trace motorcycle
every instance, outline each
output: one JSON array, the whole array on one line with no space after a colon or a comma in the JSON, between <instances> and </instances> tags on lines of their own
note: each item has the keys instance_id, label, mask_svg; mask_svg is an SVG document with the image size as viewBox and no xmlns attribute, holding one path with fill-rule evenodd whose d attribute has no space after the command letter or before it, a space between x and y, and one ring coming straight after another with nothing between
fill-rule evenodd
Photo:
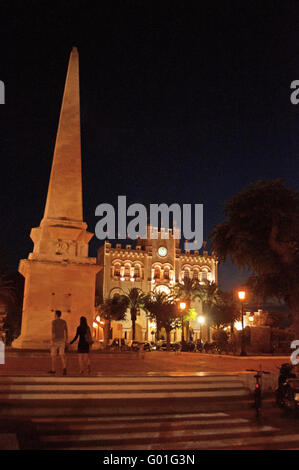
<instances>
[{"instance_id":1,"label":"motorcycle","mask_svg":"<svg viewBox=\"0 0 299 470\"><path fill-rule=\"evenodd\" d=\"M299 411L299 380L293 372L293 367L290 363L285 363L280 366L279 371L280 371L278 379L278 387L275 393L276 395L276 402L279 407L283 408L287 411L291 411L295 413L296 416Z\"/></svg>"}]
</instances>

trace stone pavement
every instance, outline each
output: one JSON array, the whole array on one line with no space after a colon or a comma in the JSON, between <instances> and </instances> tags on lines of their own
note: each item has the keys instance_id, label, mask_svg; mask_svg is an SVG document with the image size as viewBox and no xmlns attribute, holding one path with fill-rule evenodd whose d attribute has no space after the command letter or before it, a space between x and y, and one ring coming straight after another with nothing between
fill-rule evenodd
<instances>
[{"instance_id":1,"label":"stone pavement","mask_svg":"<svg viewBox=\"0 0 299 470\"><path fill-rule=\"evenodd\" d=\"M90 353L92 375L152 375L164 373L172 373L185 375L189 373L194 374L202 372L242 373L249 369L255 369L261 365L263 369L271 372L276 376L278 371L277 367L283 363L289 361L289 356L254 356L246 357L218 355L214 354L162 352L157 351L153 352L137 353L132 352L126 353L104 353L94 352ZM50 355L46 352L35 352L6 350L5 365L0 365L0 375L46 375L50 368ZM79 375L78 355L70 352L67 356L68 364L68 375ZM61 375L62 371L59 358L57 358L57 375Z\"/></svg>"}]
</instances>

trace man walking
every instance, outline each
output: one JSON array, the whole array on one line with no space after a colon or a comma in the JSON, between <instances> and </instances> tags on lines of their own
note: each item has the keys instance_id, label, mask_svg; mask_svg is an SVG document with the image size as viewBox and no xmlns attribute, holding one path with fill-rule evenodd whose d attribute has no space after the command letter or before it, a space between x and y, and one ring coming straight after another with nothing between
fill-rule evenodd
<instances>
[{"instance_id":1,"label":"man walking","mask_svg":"<svg viewBox=\"0 0 299 470\"><path fill-rule=\"evenodd\" d=\"M55 374L55 357L58 353L61 358L63 369L63 375L66 375L67 371L66 370L66 365L65 350L68 339L67 324L65 320L61 319L61 311L57 310L55 312L55 318L52 322L52 332L51 355L51 370L48 372L51 374Z\"/></svg>"}]
</instances>

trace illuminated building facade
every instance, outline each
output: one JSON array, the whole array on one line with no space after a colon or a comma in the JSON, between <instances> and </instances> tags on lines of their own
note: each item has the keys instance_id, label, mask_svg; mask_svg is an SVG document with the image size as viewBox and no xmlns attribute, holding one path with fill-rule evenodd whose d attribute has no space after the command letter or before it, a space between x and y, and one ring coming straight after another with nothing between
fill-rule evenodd
<instances>
[{"instance_id":1,"label":"illuminated building facade","mask_svg":"<svg viewBox=\"0 0 299 470\"><path fill-rule=\"evenodd\" d=\"M149 239L150 228L148 225L148 238L138 240L134 248L128 244L124 247L117 242L114 247L110 242L106 241L104 245L99 248L96 261L104 268L98 273L96 284L97 295L102 300L111 297L115 294L126 292L133 287L137 287L146 293L153 291L157 292L162 291L168 294L175 282L182 282L187 277L201 282L210 281L217 282L217 260L206 251L182 252L179 246L179 240L174 238L170 228L168 239L162 239L159 231L157 239ZM141 311L137 318L135 340L140 341L150 341L154 339L156 331L153 322L147 318L145 312ZM112 322L112 338L123 338L128 341L132 339L132 333L130 313L127 312L125 321L117 322ZM197 320L190 322L190 329L193 340L206 337L205 327ZM177 329L171 332L171 341L181 341L181 331ZM192 303L199 317L202 312L201 303L198 299Z\"/></svg>"}]
</instances>

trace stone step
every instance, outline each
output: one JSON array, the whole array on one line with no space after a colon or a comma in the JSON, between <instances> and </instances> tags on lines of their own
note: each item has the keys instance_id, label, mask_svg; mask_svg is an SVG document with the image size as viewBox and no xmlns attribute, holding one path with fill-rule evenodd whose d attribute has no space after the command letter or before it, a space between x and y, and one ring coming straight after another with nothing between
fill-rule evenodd
<instances>
[{"instance_id":1,"label":"stone step","mask_svg":"<svg viewBox=\"0 0 299 470\"><path fill-rule=\"evenodd\" d=\"M233 403L248 397L248 391L237 376L193 376L189 377L175 376L153 377L149 376L115 377L44 377L0 377L0 416L30 415L37 416L39 412L41 416L70 416L75 413L86 415L90 413L103 414L119 412L123 415L124 410L138 410L147 413L151 410L160 410L163 405L168 412L184 410L192 404L194 411L204 409L206 401L217 401L229 403Z\"/></svg>"},{"instance_id":2,"label":"stone step","mask_svg":"<svg viewBox=\"0 0 299 470\"><path fill-rule=\"evenodd\" d=\"M123 376L119 375L115 376L58 376L47 375L43 376L0 376L0 384L7 384L11 383L15 384L20 383L97 383L171 383L203 383L228 382L232 383L236 382L240 382L240 377L237 375L197 375L183 376L169 375L161 376L163 375L155 376Z\"/></svg>"},{"instance_id":3,"label":"stone step","mask_svg":"<svg viewBox=\"0 0 299 470\"><path fill-rule=\"evenodd\" d=\"M55 419L49 418L38 418L33 420L40 438L40 446L44 449L88 449L101 450L132 449L136 450L143 449L147 450L162 449L196 449L241 448L247 443L253 442L261 447L265 441L271 443L270 437L275 437L275 442L286 445L288 439L277 435L278 429L269 425L259 425L246 418L222 412L207 412L205 413L178 413L171 415L152 414L148 416L96 417L82 419L75 417ZM299 443L299 434L291 442L293 446Z\"/></svg>"}]
</instances>

